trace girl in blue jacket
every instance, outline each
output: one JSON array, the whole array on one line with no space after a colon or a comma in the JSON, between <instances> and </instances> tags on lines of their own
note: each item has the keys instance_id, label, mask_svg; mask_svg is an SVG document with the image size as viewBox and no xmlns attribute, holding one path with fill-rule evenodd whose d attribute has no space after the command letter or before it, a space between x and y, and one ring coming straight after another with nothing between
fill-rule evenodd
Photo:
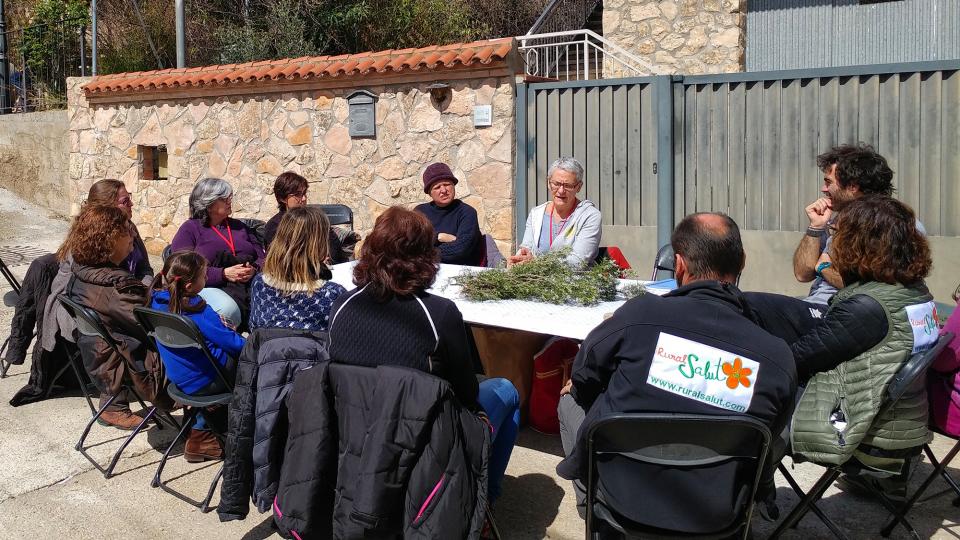
<instances>
[{"instance_id":1,"label":"girl in blue jacket","mask_svg":"<svg viewBox=\"0 0 960 540\"><path fill-rule=\"evenodd\" d=\"M199 295L206 283L207 261L200 255L191 251L180 251L170 255L165 262L163 271L155 277L148 302L151 308L186 316L194 322L205 339L208 350L230 379L234 376L238 357L246 341L218 315ZM218 378L215 370L203 352L195 348L167 348L158 342L157 346L169 380L185 393L192 395L212 395L229 391ZM184 448L187 462L196 462L222 458L222 445L207 425L225 428L226 407L211 407L200 413Z\"/></svg>"}]
</instances>

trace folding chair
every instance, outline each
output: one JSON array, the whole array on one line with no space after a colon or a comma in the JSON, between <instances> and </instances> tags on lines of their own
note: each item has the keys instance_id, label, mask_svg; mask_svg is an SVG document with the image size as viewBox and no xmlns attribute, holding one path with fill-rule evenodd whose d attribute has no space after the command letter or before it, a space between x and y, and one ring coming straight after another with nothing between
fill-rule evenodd
<instances>
[{"instance_id":1,"label":"folding chair","mask_svg":"<svg viewBox=\"0 0 960 540\"><path fill-rule=\"evenodd\" d=\"M6 279L12 290L2 296L5 307L15 307L18 301L21 290L21 284L0 257L0 273ZM0 378L5 378L8 370L12 364L4 355L9 343L10 339L9 335L0 347Z\"/></svg>"},{"instance_id":2,"label":"folding chair","mask_svg":"<svg viewBox=\"0 0 960 540\"><path fill-rule=\"evenodd\" d=\"M125 376L120 390L109 398L106 403L99 408L87 423L75 448L103 472L105 478L110 479L113 475L113 471L122 453L136 435L140 433L151 419L155 422L159 429L163 429L162 423L156 418L157 408L153 406L147 407L142 398ZM141 421L125 440L113 456L107 468L102 468L92 457L87 454L83 444L93 425L105 411L123 391L127 391L134 396L146 413ZM62 293L56 297L66 310L69 316L74 319L79 335L101 340L116 354L120 354L117 343L103 325L97 312L74 301Z\"/></svg>"},{"instance_id":3,"label":"folding chair","mask_svg":"<svg viewBox=\"0 0 960 540\"><path fill-rule=\"evenodd\" d=\"M247 226L254 234L254 235L262 246L264 238L265 221L253 218L239 218L239 220Z\"/></svg>"},{"instance_id":4,"label":"folding chair","mask_svg":"<svg viewBox=\"0 0 960 540\"><path fill-rule=\"evenodd\" d=\"M651 277L651 281L657 281L674 278L674 251L671 244L665 244L659 248L655 260Z\"/></svg>"},{"instance_id":5,"label":"folding chair","mask_svg":"<svg viewBox=\"0 0 960 540\"><path fill-rule=\"evenodd\" d=\"M166 491L173 493L161 480L161 474L174 447L184 436L192 426L197 415L204 408L214 405L228 405L233 397L233 384L220 365L210 353L206 345L206 341L193 321L181 315L138 306L134 311L137 320L156 344L172 349L194 348L202 351L213 367L219 381L229 392L214 395L194 396L185 393L170 381L166 390L171 398L187 407L180 430L164 453L151 484L153 488L162 487ZM212 480L205 498L197 505L204 514L210 511L209 503L223 474L223 465ZM159 357L164 361L162 352Z\"/></svg>"},{"instance_id":6,"label":"folding chair","mask_svg":"<svg viewBox=\"0 0 960 540\"><path fill-rule=\"evenodd\" d=\"M343 204L317 204L312 206L319 207L327 216L331 225L349 225L350 230L354 230L354 223L353 212L351 208Z\"/></svg>"},{"instance_id":7,"label":"folding chair","mask_svg":"<svg viewBox=\"0 0 960 540\"><path fill-rule=\"evenodd\" d=\"M831 531L838 539L845 540L846 537L842 531L816 504L825 492L842 473L856 475L865 471L854 458L843 464L826 466L826 470L809 492L805 494L783 464L779 464L778 469L801 499L797 505L771 535L771 539L779 538L787 529L795 526L811 510ZM900 400L907 390L917 384L925 384L925 376L928 369L940 353L953 338L953 334L948 332L940 337L934 347L925 351L912 355L900 369L888 385L882 402L879 408L878 416L882 415ZM892 530L898 521L903 523L914 538L920 538L916 531L900 511L887 497L871 488L873 494L883 506L895 516L893 524L887 526Z\"/></svg>"},{"instance_id":8,"label":"folding chair","mask_svg":"<svg viewBox=\"0 0 960 540\"><path fill-rule=\"evenodd\" d=\"M771 441L770 430L759 420L745 416L720 416L656 413L633 413L606 415L592 425L587 436L589 468L586 490L586 537L590 540L600 537L596 531L598 516L620 533L630 536L648 537L711 538L748 537L756 492L758 488ZM694 533L667 530L645 526L614 516L616 509L608 508L597 500L599 478L597 465L602 456L619 455L649 466L675 470L691 470L739 461L749 467L743 476L750 479L749 490L742 498L744 502L729 526L717 531ZM689 501L695 507L697 501Z\"/></svg>"}]
</instances>

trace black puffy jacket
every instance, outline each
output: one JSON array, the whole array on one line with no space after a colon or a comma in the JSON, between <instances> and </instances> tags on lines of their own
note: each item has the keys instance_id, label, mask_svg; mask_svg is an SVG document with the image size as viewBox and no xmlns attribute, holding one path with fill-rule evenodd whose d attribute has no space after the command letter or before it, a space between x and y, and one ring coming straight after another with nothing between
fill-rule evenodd
<instances>
[{"instance_id":1,"label":"black puffy jacket","mask_svg":"<svg viewBox=\"0 0 960 540\"><path fill-rule=\"evenodd\" d=\"M447 539L478 538L485 514L487 496L489 432L487 424L458 404L447 381L418 370L388 365L373 368L326 362L300 374L288 399L290 427L283 467L274 507L275 518L282 534L307 540L313 538L418 538Z\"/></svg>"},{"instance_id":2,"label":"black puffy jacket","mask_svg":"<svg viewBox=\"0 0 960 540\"><path fill-rule=\"evenodd\" d=\"M276 492L287 433L287 417L283 401L291 389L296 375L302 370L329 359L327 332L305 332L301 330L265 328L256 330L247 340L239 358L233 400L230 404L223 481L218 512L221 521L244 519L248 512L251 498L261 513L269 508Z\"/></svg>"}]
</instances>

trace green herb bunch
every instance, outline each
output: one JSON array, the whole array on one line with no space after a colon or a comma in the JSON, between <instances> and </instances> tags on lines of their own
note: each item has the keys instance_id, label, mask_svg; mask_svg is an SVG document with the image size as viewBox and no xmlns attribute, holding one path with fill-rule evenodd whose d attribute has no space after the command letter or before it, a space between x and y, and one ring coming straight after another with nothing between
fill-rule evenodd
<instances>
[{"instance_id":1,"label":"green herb bunch","mask_svg":"<svg viewBox=\"0 0 960 540\"><path fill-rule=\"evenodd\" d=\"M593 305L603 301L616 300L616 288L620 270L613 261L606 259L590 268L576 268L566 262L569 249L548 253L538 257L529 262L509 268L462 274L453 278L452 283L460 286L464 297L470 300L478 301L520 299L563 305Z\"/></svg>"}]
</instances>

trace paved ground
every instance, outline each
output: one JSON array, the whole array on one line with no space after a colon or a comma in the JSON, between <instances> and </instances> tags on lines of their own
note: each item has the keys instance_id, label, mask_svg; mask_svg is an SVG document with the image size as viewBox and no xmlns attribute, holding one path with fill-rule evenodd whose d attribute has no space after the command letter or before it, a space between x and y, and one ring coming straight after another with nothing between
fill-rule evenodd
<instances>
[{"instance_id":1,"label":"paved ground","mask_svg":"<svg viewBox=\"0 0 960 540\"><path fill-rule=\"evenodd\" d=\"M132 443L117 467L117 475L107 481L93 464L72 448L89 414L81 396L61 397L12 409L6 402L26 382L28 366L15 366L7 379L0 380L0 538L110 539L115 538L176 539L212 536L228 539L280 538L269 530L270 516L254 514L243 522L219 523L215 513L204 514L173 495L149 486L162 450L173 436L172 429L147 431ZM575 512L572 489L553 472L561 456L559 439L524 430L513 455L504 484L504 496L495 508L505 539L582 539L584 525ZM68 224L0 189L0 254L19 277L26 271L27 265L37 254L55 249L66 231ZM821 507L855 538L874 538L887 515L875 503L832 487ZM913 520L923 538L960 538L960 510L950 505L950 498L941 495L921 504ZM164 474L173 490L194 501L202 498L218 465L188 465L180 458L171 460ZM89 453L99 463L105 463L122 440L123 432L96 426L88 439ZM829 532L813 516L804 519L796 532L788 533L787 538L828 538ZM804 488L812 485L821 469L810 465L799 465L792 472ZM778 475L778 491L782 508L792 506L797 498ZM0 308L0 339L7 338L12 309ZM757 538L765 538L773 529L758 516L754 524ZM942 456L949 447L949 440L936 440L935 449ZM938 481L929 493L942 493L945 484ZM950 470L960 479L960 462ZM931 468L926 462L919 471L925 476ZM10 290L6 283L1 283L0 294ZM893 537L906 537L900 529Z\"/></svg>"}]
</instances>

